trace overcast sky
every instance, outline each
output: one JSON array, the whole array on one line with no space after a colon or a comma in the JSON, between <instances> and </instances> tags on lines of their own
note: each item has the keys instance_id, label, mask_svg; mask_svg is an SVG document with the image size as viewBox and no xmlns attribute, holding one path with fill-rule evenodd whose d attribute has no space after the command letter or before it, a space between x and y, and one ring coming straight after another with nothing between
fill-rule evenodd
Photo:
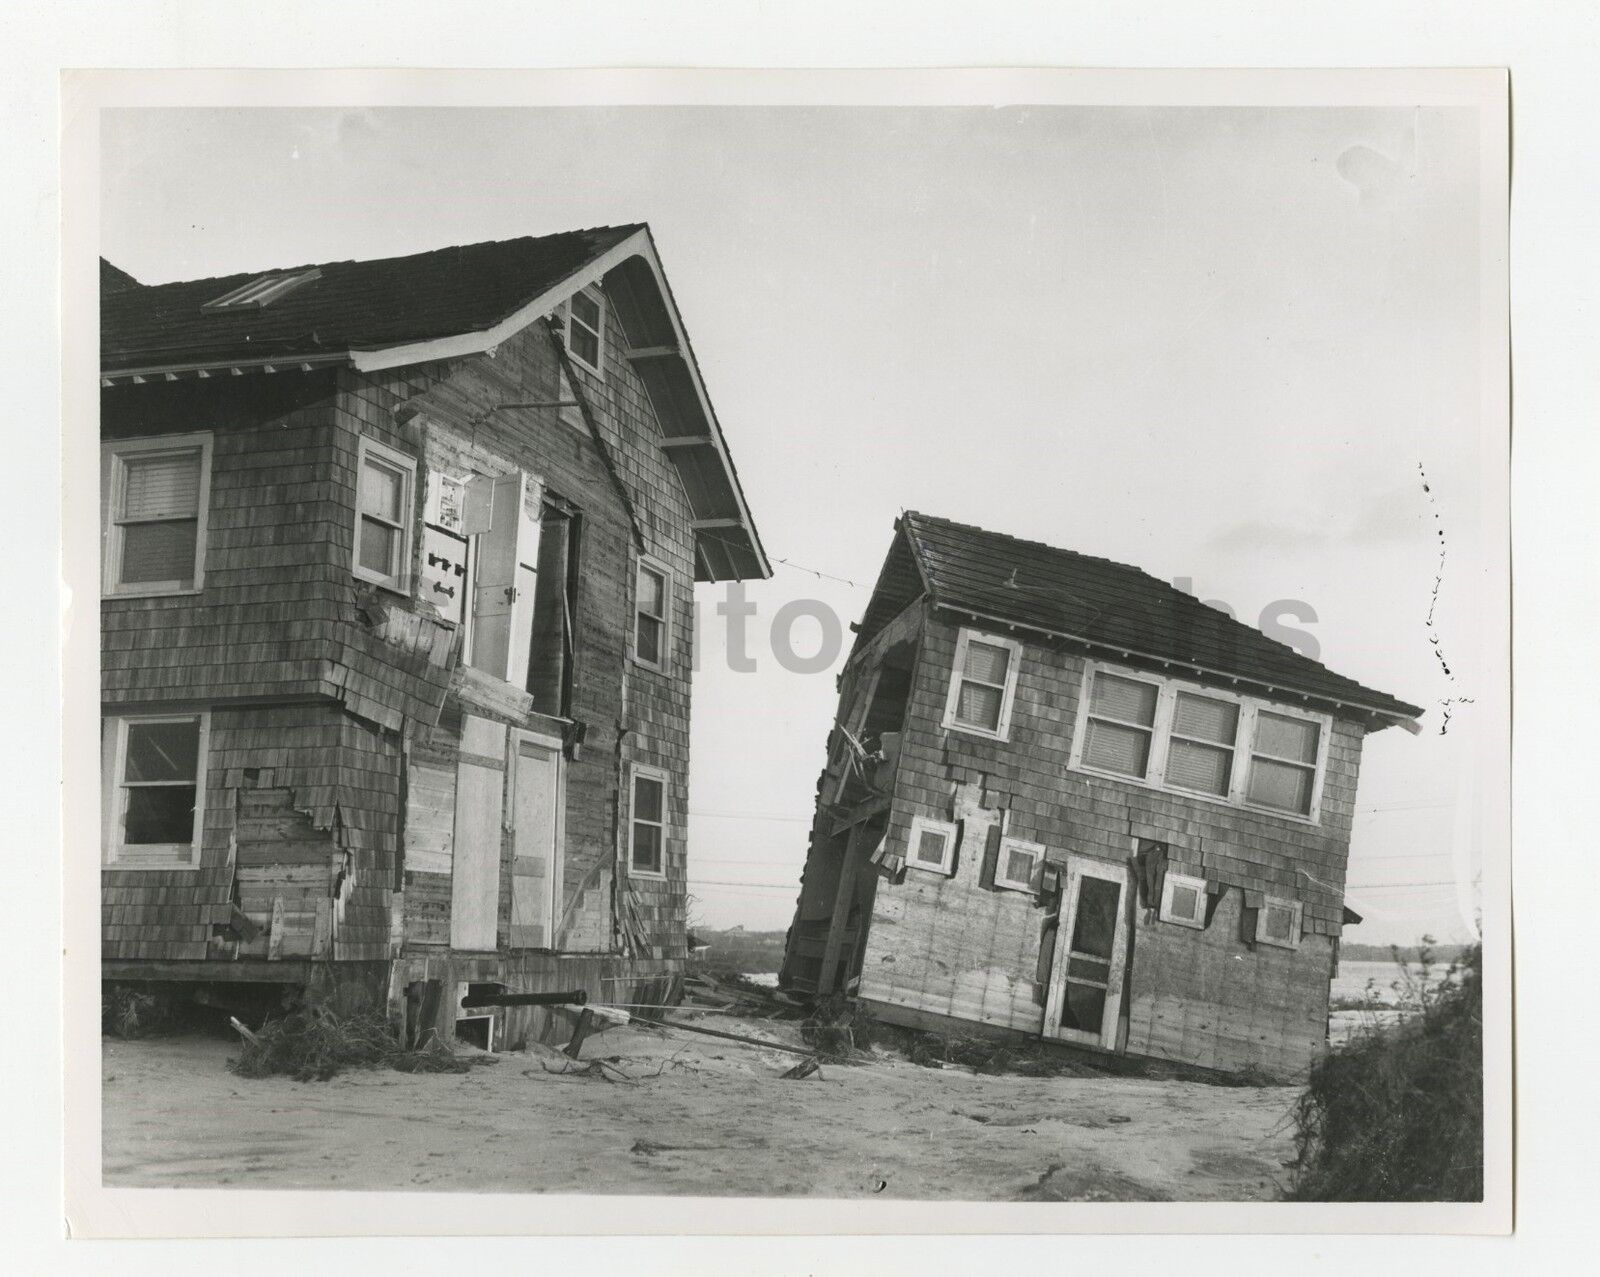
<instances>
[{"instance_id":1,"label":"overcast sky","mask_svg":"<svg viewBox=\"0 0 1600 1277\"><path fill-rule=\"evenodd\" d=\"M108 111L102 128L103 254L146 283L334 259L375 257L598 224L649 222L770 554L841 581L786 566L748 591L762 611L750 625L754 674L727 670L712 587L698 589L705 620L694 704L690 874L698 918L710 925L787 926L835 696L833 673L785 673L771 656L767 627L783 601L812 597L858 619L901 509L921 510L1138 565L1256 621L1275 599L1304 601L1324 664L1429 709L1420 738L1389 729L1367 740L1350 872L1350 902L1368 918L1349 941L1466 936L1481 846L1458 798L1471 791L1475 731L1504 679L1482 659L1475 619L1503 584L1485 570L1479 500L1477 171L1474 118L1467 111L1360 108L677 108ZM1445 676L1426 627L1442 529L1447 552L1432 631L1455 676ZM1439 701L1475 695L1440 736ZM802 653L817 647L814 626L793 634Z\"/></svg>"}]
</instances>

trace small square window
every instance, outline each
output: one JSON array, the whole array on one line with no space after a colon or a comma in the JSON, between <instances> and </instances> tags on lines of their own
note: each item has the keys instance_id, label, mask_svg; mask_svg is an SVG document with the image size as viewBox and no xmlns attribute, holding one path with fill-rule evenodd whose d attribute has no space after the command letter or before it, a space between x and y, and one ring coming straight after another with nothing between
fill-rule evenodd
<instances>
[{"instance_id":1,"label":"small square window","mask_svg":"<svg viewBox=\"0 0 1600 1277\"><path fill-rule=\"evenodd\" d=\"M579 364L597 376L602 375L605 324L604 317L604 296L597 288L590 286L573 295L567 306L566 342L569 354Z\"/></svg>"},{"instance_id":2,"label":"small square window","mask_svg":"<svg viewBox=\"0 0 1600 1277\"><path fill-rule=\"evenodd\" d=\"M1283 948L1293 949L1298 947L1301 937L1302 907L1300 903L1267 895L1258 913L1256 927L1256 942Z\"/></svg>"},{"instance_id":3,"label":"small square window","mask_svg":"<svg viewBox=\"0 0 1600 1277\"><path fill-rule=\"evenodd\" d=\"M1039 866L1043 860L1045 848L1041 845L1012 838L1004 838L1001 843L994 881L996 886L1027 892L1035 892Z\"/></svg>"},{"instance_id":4,"label":"small square window","mask_svg":"<svg viewBox=\"0 0 1600 1277\"><path fill-rule=\"evenodd\" d=\"M1159 917L1163 921L1198 929L1204 929L1207 897L1205 880L1169 872L1165 876Z\"/></svg>"},{"instance_id":5,"label":"small square window","mask_svg":"<svg viewBox=\"0 0 1600 1277\"><path fill-rule=\"evenodd\" d=\"M953 874L958 828L953 824L919 816L913 819L908 841L907 863L911 867L948 876Z\"/></svg>"}]
</instances>

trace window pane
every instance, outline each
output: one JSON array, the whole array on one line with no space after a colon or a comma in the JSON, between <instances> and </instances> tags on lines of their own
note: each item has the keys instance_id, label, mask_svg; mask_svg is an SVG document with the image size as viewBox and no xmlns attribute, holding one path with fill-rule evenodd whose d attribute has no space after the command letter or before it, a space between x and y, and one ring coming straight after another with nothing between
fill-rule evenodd
<instances>
[{"instance_id":1,"label":"window pane","mask_svg":"<svg viewBox=\"0 0 1600 1277\"><path fill-rule=\"evenodd\" d=\"M645 823L635 823L633 827L633 867L650 872L659 872L662 867L662 830L659 826Z\"/></svg>"},{"instance_id":2,"label":"window pane","mask_svg":"<svg viewBox=\"0 0 1600 1277\"><path fill-rule=\"evenodd\" d=\"M598 330L600 323L600 305L593 296L585 292L581 292L574 295L570 303L573 316L581 323L594 330Z\"/></svg>"},{"instance_id":3,"label":"window pane","mask_svg":"<svg viewBox=\"0 0 1600 1277\"><path fill-rule=\"evenodd\" d=\"M150 723L132 723L127 728L125 780L139 782L195 780L197 774L199 725L196 720Z\"/></svg>"},{"instance_id":4,"label":"window pane","mask_svg":"<svg viewBox=\"0 0 1600 1277\"><path fill-rule=\"evenodd\" d=\"M597 335L575 323L570 330L570 344L573 355L583 362L593 367L598 365L600 345Z\"/></svg>"},{"instance_id":5,"label":"window pane","mask_svg":"<svg viewBox=\"0 0 1600 1277\"><path fill-rule=\"evenodd\" d=\"M145 519L197 516L200 475L200 457L196 451L173 456L143 457L131 456L124 458L125 482L122 518Z\"/></svg>"},{"instance_id":6,"label":"window pane","mask_svg":"<svg viewBox=\"0 0 1600 1277\"><path fill-rule=\"evenodd\" d=\"M361 523L361 534L358 560L361 567L387 577L399 575L394 562L400 538L400 530L364 517Z\"/></svg>"},{"instance_id":7,"label":"window pane","mask_svg":"<svg viewBox=\"0 0 1600 1277\"><path fill-rule=\"evenodd\" d=\"M187 584L194 580L197 539L197 522L193 518L166 522L127 524L122 529L123 541L119 584L132 584L174 581Z\"/></svg>"},{"instance_id":8,"label":"window pane","mask_svg":"<svg viewBox=\"0 0 1600 1277\"><path fill-rule=\"evenodd\" d=\"M1102 988L1083 985L1068 981L1065 986L1065 999L1062 1011L1062 1027L1098 1034L1102 1031L1106 996L1106 991Z\"/></svg>"},{"instance_id":9,"label":"window pane","mask_svg":"<svg viewBox=\"0 0 1600 1277\"><path fill-rule=\"evenodd\" d=\"M168 844L192 844L196 788L193 784L133 788L125 791L127 802L123 841L129 845Z\"/></svg>"},{"instance_id":10,"label":"window pane","mask_svg":"<svg viewBox=\"0 0 1600 1277\"><path fill-rule=\"evenodd\" d=\"M1008 849L1006 866L1004 876L1009 880L1015 882L1027 882L1031 881L1036 859L1032 854L1015 849Z\"/></svg>"},{"instance_id":11,"label":"window pane","mask_svg":"<svg viewBox=\"0 0 1600 1277\"><path fill-rule=\"evenodd\" d=\"M1111 959L1121 890L1120 884L1096 877L1084 876L1081 880L1076 918L1071 943L1071 951L1107 960Z\"/></svg>"},{"instance_id":12,"label":"window pane","mask_svg":"<svg viewBox=\"0 0 1600 1277\"><path fill-rule=\"evenodd\" d=\"M1271 940L1286 941L1292 940L1292 929L1293 911L1290 907L1269 905L1262 912L1262 934Z\"/></svg>"},{"instance_id":13,"label":"window pane","mask_svg":"<svg viewBox=\"0 0 1600 1277\"><path fill-rule=\"evenodd\" d=\"M639 571L638 592L638 609L655 617L664 617L665 583L662 575L642 566Z\"/></svg>"},{"instance_id":14,"label":"window pane","mask_svg":"<svg viewBox=\"0 0 1600 1277\"><path fill-rule=\"evenodd\" d=\"M1177 695L1172 730L1176 734L1230 746L1234 744L1237 732L1238 706L1230 702L1181 693Z\"/></svg>"},{"instance_id":15,"label":"window pane","mask_svg":"<svg viewBox=\"0 0 1600 1277\"><path fill-rule=\"evenodd\" d=\"M1070 979L1106 985L1109 979L1110 967L1109 962L1073 957L1069 957L1066 976Z\"/></svg>"},{"instance_id":16,"label":"window pane","mask_svg":"<svg viewBox=\"0 0 1600 1277\"><path fill-rule=\"evenodd\" d=\"M1130 776L1143 778L1147 770L1150 736L1149 732L1090 719L1083 758L1088 765Z\"/></svg>"},{"instance_id":17,"label":"window pane","mask_svg":"<svg viewBox=\"0 0 1600 1277\"><path fill-rule=\"evenodd\" d=\"M662 622L641 612L637 619L637 640L636 653L640 659L651 664L660 664L662 659Z\"/></svg>"},{"instance_id":18,"label":"window pane","mask_svg":"<svg viewBox=\"0 0 1600 1277\"><path fill-rule=\"evenodd\" d=\"M1174 738L1170 743L1164 777L1169 783L1223 797L1229 791L1232 757L1231 751L1216 746L1200 745Z\"/></svg>"},{"instance_id":19,"label":"window pane","mask_svg":"<svg viewBox=\"0 0 1600 1277\"><path fill-rule=\"evenodd\" d=\"M1305 814L1309 814L1314 772L1310 769L1259 758L1252 760L1248 797L1250 801L1282 810Z\"/></svg>"},{"instance_id":20,"label":"window pane","mask_svg":"<svg viewBox=\"0 0 1600 1277\"><path fill-rule=\"evenodd\" d=\"M404 478L400 472L390 467L369 459L363 467L361 480L360 507L363 513L376 515L396 523L401 522L401 508Z\"/></svg>"},{"instance_id":21,"label":"window pane","mask_svg":"<svg viewBox=\"0 0 1600 1277\"><path fill-rule=\"evenodd\" d=\"M1153 724L1159 688L1155 685L1131 680L1100 672L1094 678L1091 699L1091 712L1147 726Z\"/></svg>"},{"instance_id":22,"label":"window pane","mask_svg":"<svg viewBox=\"0 0 1600 1277\"><path fill-rule=\"evenodd\" d=\"M1008 649L989 644L973 641L968 644L965 661L964 672L967 677L995 685L1004 685L1007 679L1008 665L1011 653Z\"/></svg>"},{"instance_id":23,"label":"window pane","mask_svg":"<svg viewBox=\"0 0 1600 1277\"><path fill-rule=\"evenodd\" d=\"M1312 764L1316 761L1319 729L1317 724L1297 719L1288 718L1263 711L1257 715L1256 751L1277 757Z\"/></svg>"},{"instance_id":24,"label":"window pane","mask_svg":"<svg viewBox=\"0 0 1600 1277\"><path fill-rule=\"evenodd\" d=\"M664 787L659 780L636 776L634 784L634 819L659 823L663 820L663 807Z\"/></svg>"},{"instance_id":25,"label":"window pane","mask_svg":"<svg viewBox=\"0 0 1600 1277\"><path fill-rule=\"evenodd\" d=\"M1193 920L1198 917L1198 908L1199 894L1194 888L1175 885L1171 894L1171 911L1173 915L1184 919Z\"/></svg>"},{"instance_id":26,"label":"window pane","mask_svg":"<svg viewBox=\"0 0 1600 1277\"><path fill-rule=\"evenodd\" d=\"M978 683L964 681L961 685L956 717L959 722L991 731L998 730L1003 693L1001 689Z\"/></svg>"},{"instance_id":27,"label":"window pane","mask_svg":"<svg viewBox=\"0 0 1600 1277\"><path fill-rule=\"evenodd\" d=\"M925 829L920 832L915 858L919 863L939 865L943 863L947 839L947 835L938 831Z\"/></svg>"}]
</instances>

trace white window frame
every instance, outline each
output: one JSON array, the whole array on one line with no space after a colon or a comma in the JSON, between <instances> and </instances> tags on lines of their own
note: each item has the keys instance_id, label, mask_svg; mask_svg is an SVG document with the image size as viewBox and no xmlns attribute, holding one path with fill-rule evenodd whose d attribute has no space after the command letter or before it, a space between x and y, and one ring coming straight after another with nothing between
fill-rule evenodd
<instances>
[{"instance_id":1,"label":"white window frame","mask_svg":"<svg viewBox=\"0 0 1600 1277\"><path fill-rule=\"evenodd\" d=\"M102 445L102 598L184 595L199 594L203 588L205 566L213 440L212 432L207 431L106 441ZM197 500L195 561L191 580L121 584L120 580L124 535L115 514L124 484L126 457L148 454L181 453L198 451L200 469Z\"/></svg>"},{"instance_id":2,"label":"white window frame","mask_svg":"<svg viewBox=\"0 0 1600 1277\"><path fill-rule=\"evenodd\" d=\"M1144 788L1160 790L1197 801L1232 807L1301 824L1318 825L1334 720L1329 715L1288 707L1281 703L1101 661L1085 661L1068 765L1070 770ZM1159 686L1149 763L1143 778L1096 767L1083 760L1093 679L1098 671ZM1233 702L1239 709L1228 795L1219 795L1166 781L1165 776L1176 698L1180 693ZM1318 746L1309 812L1303 814L1249 800L1248 793L1258 712L1265 712L1314 724L1318 729Z\"/></svg>"},{"instance_id":3,"label":"white window frame","mask_svg":"<svg viewBox=\"0 0 1600 1277\"><path fill-rule=\"evenodd\" d=\"M588 296L598 307L598 328L593 327L575 316L570 297L563 305L564 321L564 339L567 352L574 362L597 377L603 377L606 349L607 301L603 291L596 285L590 284L579 290L580 294ZM592 363L579 355L571 339L573 327L575 323L596 336L596 359Z\"/></svg>"},{"instance_id":4,"label":"white window frame","mask_svg":"<svg viewBox=\"0 0 1600 1277\"><path fill-rule=\"evenodd\" d=\"M1298 949L1302 937L1303 903L1285 898L1265 895L1261 907L1257 912L1255 937L1256 943L1286 949ZM1268 909L1274 907L1288 909L1291 913L1290 934L1288 940L1268 939L1265 930L1265 917Z\"/></svg>"},{"instance_id":5,"label":"white window frame","mask_svg":"<svg viewBox=\"0 0 1600 1277\"><path fill-rule=\"evenodd\" d=\"M1023 646L1018 640L996 635L974 628L962 627L958 636L941 727L947 731L955 731L985 739L1008 741ZM997 723L994 730L957 719L962 682L967 681L963 673L969 646L972 641L1007 649L1010 654ZM992 688L995 684L979 684Z\"/></svg>"},{"instance_id":6,"label":"white window frame","mask_svg":"<svg viewBox=\"0 0 1600 1277\"><path fill-rule=\"evenodd\" d=\"M1086 749L1090 720L1099 720L1146 734L1150 738L1144 773L1138 776L1084 763L1082 769L1134 783L1148 783L1157 773L1158 745L1161 765L1164 769L1167 728L1170 724L1170 710L1163 679L1133 671L1125 671L1103 666L1105 673L1117 678L1154 688L1157 694L1152 721L1148 724L1114 718L1108 715L1094 713L1092 706L1093 678L1085 679L1081 702L1080 729L1074 736L1073 764L1077 765L1082 751Z\"/></svg>"},{"instance_id":7,"label":"white window frame","mask_svg":"<svg viewBox=\"0 0 1600 1277\"><path fill-rule=\"evenodd\" d=\"M400 594L409 594L413 571L417 459L364 435L359 440L355 488L352 557L352 573L359 579ZM361 505L361 480L370 457L402 473L401 522L392 524L386 517L366 514ZM391 576L376 572L363 566L360 560L362 522L369 516L399 531L398 574Z\"/></svg>"},{"instance_id":8,"label":"white window frame","mask_svg":"<svg viewBox=\"0 0 1600 1277\"><path fill-rule=\"evenodd\" d=\"M667 846L667 833L669 826L671 792L669 774L658 767L641 764L631 764L629 768L628 799L627 871L630 877L662 880L666 878ZM640 868L636 860L635 840L637 824L657 826L660 830L660 867L656 869ZM662 801L660 821L639 820L636 814L637 782L641 779L657 782L661 785Z\"/></svg>"},{"instance_id":9,"label":"white window frame","mask_svg":"<svg viewBox=\"0 0 1600 1277\"><path fill-rule=\"evenodd\" d=\"M652 556L640 555L635 560L633 583L633 600L629 646L633 661L644 668L663 674L670 672L674 634L673 617L676 594L673 574L667 566ZM647 570L661 577L663 582L663 615L657 618L661 623L660 661L653 662L643 657L639 650L638 642L639 632L638 621L643 612L639 585L640 573Z\"/></svg>"},{"instance_id":10,"label":"white window frame","mask_svg":"<svg viewBox=\"0 0 1600 1277\"><path fill-rule=\"evenodd\" d=\"M1206 925L1207 899L1207 884L1205 879L1168 871L1165 875L1158 916L1160 920L1195 929L1203 930ZM1187 918L1173 911L1173 893L1179 886L1195 890L1197 902L1197 917Z\"/></svg>"},{"instance_id":11,"label":"white window frame","mask_svg":"<svg viewBox=\"0 0 1600 1277\"><path fill-rule=\"evenodd\" d=\"M1000 842L994 877L995 887L1035 894L1035 881L1045 858L1045 847L1040 844L1013 837L1003 837ZM1007 872L1009 857L1011 851L1019 851L1031 857L1033 865L1026 880L1012 879Z\"/></svg>"},{"instance_id":12,"label":"white window frame","mask_svg":"<svg viewBox=\"0 0 1600 1277\"><path fill-rule=\"evenodd\" d=\"M183 713L139 714L106 717L103 721L102 748L102 863L105 868L129 872L199 869L202 849L209 748L209 713L203 710ZM128 728L134 724L181 722L198 722L194 820L189 844L140 844L140 860L134 863L124 859L123 827L126 759Z\"/></svg>"},{"instance_id":13,"label":"white window frame","mask_svg":"<svg viewBox=\"0 0 1600 1277\"><path fill-rule=\"evenodd\" d=\"M954 872L954 862L958 837L958 828L956 824L923 816L914 816L911 822L908 838L905 862L907 867L932 874L950 877ZM941 861L937 864L919 860L916 855L923 832L933 832L944 837L944 851Z\"/></svg>"}]
</instances>

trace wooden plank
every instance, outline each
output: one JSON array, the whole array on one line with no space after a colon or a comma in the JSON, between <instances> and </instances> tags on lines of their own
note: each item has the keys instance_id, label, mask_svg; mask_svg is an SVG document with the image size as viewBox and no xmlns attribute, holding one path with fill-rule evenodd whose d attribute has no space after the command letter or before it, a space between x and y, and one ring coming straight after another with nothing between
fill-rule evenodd
<instances>
[{"instance_id":1,"label":"wooden plank","mask_svg":"<svg viewBox=\"0 0 1600 1277\"><path fill-rule=\"evenodd\" d=\"M504 773L464 759L458 766L453 844L450 942L453 948L489 950L496 949L500 874L503 789ZM474 752L490 752L497 737L500 746L494 751L503 757L506 728L470 715L464 721L463 744Z\"/></svg>"},{"instance_id":2,"label":"wooden plank","mask_svg":"<svg viewBox=\"0 0 1600 1277\"><path fill-rule=\"evenodd\" d=\"M282 955L284 920L284 908L281 896L274 899L268 936L267 956L269 960L278 960Z\"/></svg>"}]
</instances>

